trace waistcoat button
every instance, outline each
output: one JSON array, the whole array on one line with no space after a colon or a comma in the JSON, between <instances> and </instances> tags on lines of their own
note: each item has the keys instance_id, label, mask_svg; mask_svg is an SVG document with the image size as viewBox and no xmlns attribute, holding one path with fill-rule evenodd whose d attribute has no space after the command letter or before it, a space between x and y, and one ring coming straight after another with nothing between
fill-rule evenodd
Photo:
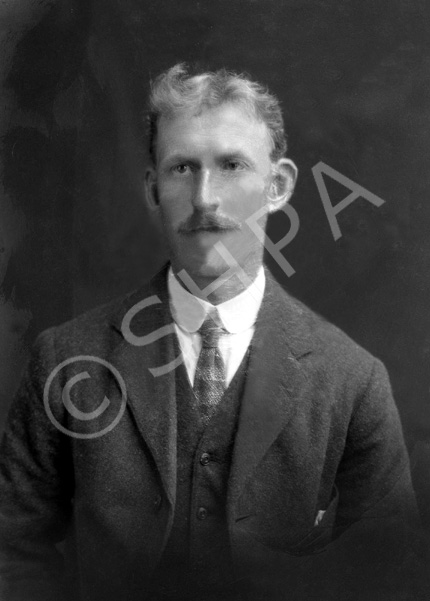
<instances>
[{"instance_id":1,"label":"waistcoat button","mask_svg":"<svg viewBox=\"0 0 430 601\"><path fill-rule=\"evenodd\" d=\"M207 517L208 513L206 508L202 507L199 507L197 511L197 518L200 520L205 520Z\"/></svg>"},{"instance_id":2,"label":"waistcoat button","mask_svg":"<svg viewBox=\"0 0 430 601\"><path fill-rule=\"evenodd\" d=\"M202 466L207 466L210 461L210 455L207 453L203 453L200 458L200 462Z\"/></svg>"}]
</instances>

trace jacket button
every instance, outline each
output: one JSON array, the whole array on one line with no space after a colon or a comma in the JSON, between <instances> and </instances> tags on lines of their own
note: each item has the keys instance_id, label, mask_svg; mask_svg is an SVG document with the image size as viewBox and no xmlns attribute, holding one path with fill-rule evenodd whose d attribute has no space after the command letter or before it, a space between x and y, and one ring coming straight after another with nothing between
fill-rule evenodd
<instances>
[{"instance_id":1,"label":"jacket button","mask_svg":"<svg viewBox=\"0 0 430 601\"><path fill-rule=\"evenodd\" d=\"M199 507L197 511L197 518L200 520L204 520L206 519L208 514L207 509L203 507Z\"/></svg>"},{"instance_id":2,"label":"jacket button","mask_svg":"<svg viewBox=\"0 0 430 601\"><path fill-rule=\"evenodd\" d=\"M203 453L200 458L200 464L203 466L205 466L209 464L210 460L210 455L207 453Z\"/></svg>"},{"instance_id":3,"label":"jacket button","mask_svg":"<svg viewBox=\"0 0 430 601\"><path fill-rule=\"evenodd\" d=\"M158 510L161 508L162 503L162 499L161 495L157 495L154 500L154 507L157 511Z\"/></svg>"}]
</instances>

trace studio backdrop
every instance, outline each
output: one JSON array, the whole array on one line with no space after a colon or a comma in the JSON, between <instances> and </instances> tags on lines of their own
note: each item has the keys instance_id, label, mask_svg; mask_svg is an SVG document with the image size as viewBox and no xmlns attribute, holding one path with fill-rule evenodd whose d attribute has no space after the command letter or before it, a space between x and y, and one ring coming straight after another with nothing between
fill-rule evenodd
<instances>
[{"instance_id":1,"label":"studio backdrop","mask_svg":"<svg viewBox=\"0 0 430 601\"><path fill-rule=\"evenodd\" d=\"M0 424L1 428L35 336L41 331L135 288L165 262L167 256L155 214L146 205L143 187L147 150L145 111L150 79L179 61L204 69L226 68L248 74L267 85L282 101L289 143L288 155L299 167L299 179L291 204L299 222L283 211L270 217L268 233L278 252L266 252L266 263L285 289L338 326L387 365L405 432L423 516L429 520L430 492L430 336L430 137L430 4L424 0L342 0L216 0L210 1L68 0L1 2L0 13L1 108L0 269Z\"/></svg>"}]
</instances>

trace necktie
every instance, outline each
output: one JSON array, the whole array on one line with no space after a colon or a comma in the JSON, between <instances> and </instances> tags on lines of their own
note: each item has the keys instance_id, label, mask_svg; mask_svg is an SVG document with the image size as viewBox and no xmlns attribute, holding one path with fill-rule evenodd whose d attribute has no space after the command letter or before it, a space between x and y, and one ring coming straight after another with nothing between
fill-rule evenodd
<instances>
[{"instance_id":1,"label":"necktie","mask_svg":"<svg viewBox=\"0 0 430 601\"><path fill-rule=\"evenodd\" d=\"M226 389L224 364L218 346L219 337L226 331L222 328L217 310L215 309L208 314L199 331L202 339L202 346L196 368L194 387L194 391L197 398L202 419L205 424L207 424L223 394Z\"/></svg>"}]
</instances>

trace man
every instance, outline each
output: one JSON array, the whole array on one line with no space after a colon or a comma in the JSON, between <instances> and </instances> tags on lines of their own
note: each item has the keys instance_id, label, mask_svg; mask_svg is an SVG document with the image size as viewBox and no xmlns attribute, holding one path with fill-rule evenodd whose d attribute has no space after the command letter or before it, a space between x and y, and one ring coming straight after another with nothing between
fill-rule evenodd
<instances>
[{"instance_id":1,"label":"man","mask_svg":"<svg viewBox=\"0 0 430 601\"><path fill-rule=\"evenodd\" d=\"M283 207L293 193L298 169L285 155L286 146L279 102L259 85L243 77L223 71L192 76L179 64L160 76L152 86L150 121L150 165L145 176L148 201L159 212L170 254L170 264L133 294L40 335L24 381L12 407L2 447L0 490L3 594L4 601L188 599L417 599L422 592L413 580L420 550L416 545L414 500L400 422L384 367L345 335L286 294L262 266L264 242L256 233L255 218L263 227L269 214Z\"/></svg>"}]
</instances>

